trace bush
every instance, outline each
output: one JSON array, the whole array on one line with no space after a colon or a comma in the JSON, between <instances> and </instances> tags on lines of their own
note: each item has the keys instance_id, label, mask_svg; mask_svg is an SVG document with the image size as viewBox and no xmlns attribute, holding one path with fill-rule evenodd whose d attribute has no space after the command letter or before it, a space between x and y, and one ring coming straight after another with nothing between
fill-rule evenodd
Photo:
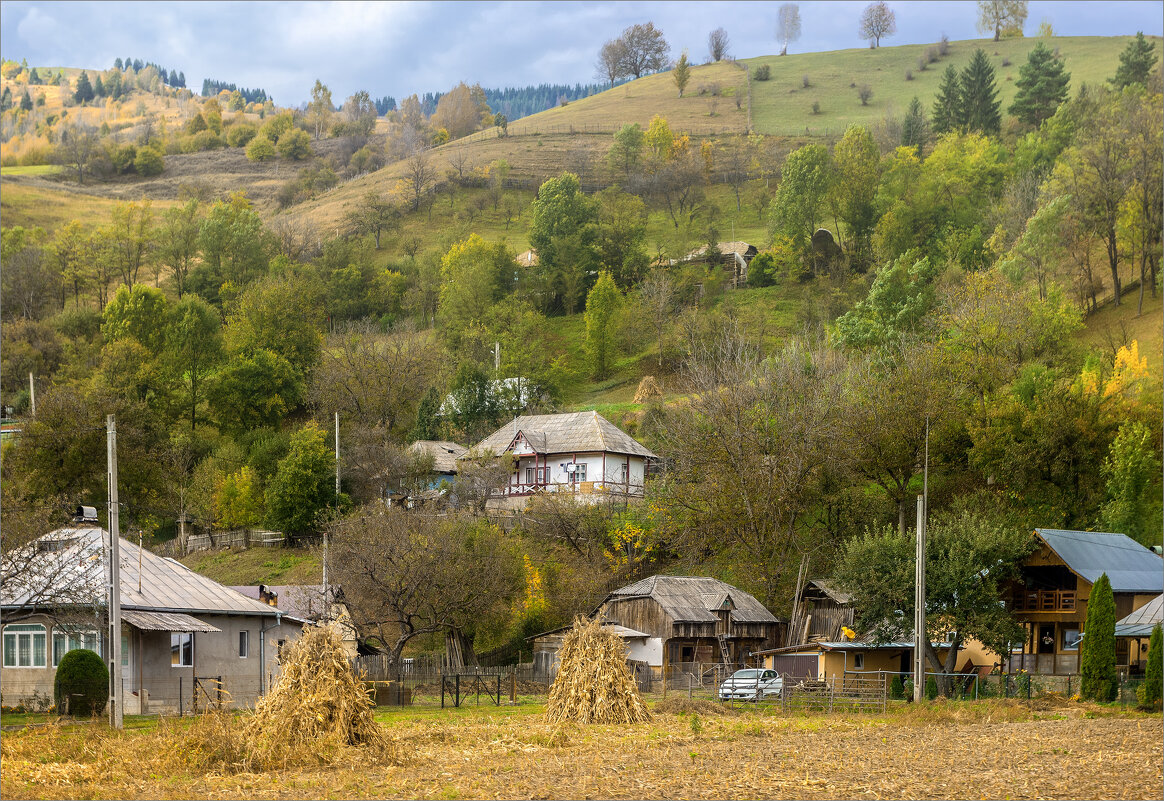
<instances>
[{"instance_id":1,"label":"bush","mask_svg":"<svg viewBox=\"0 0 1164 801\"><path fill-rule=\"evenodd\" d=\"M1115 667L1115 604L1110 582L1105 572L1093 585L1088 605L1083 640L1081 644L1081 696L1085 699L1093 699L1101 703L1111 702L1115 697L1117 682Z\"/></svg>"},{"instance_id":2,"label":"bush","mask_svg":"<svg viewBox=\"0 0 1164 801\"><path fill-rule=\"evenodd\" d=\"M941 56L945 56L949 53L950 47L949 37L945 34L942 35L938 45L938 51Z\"/></svg>"},{"instance_id":3,"label":"bush","mask_svg":"<svg viewBox=\"0 0 1164 801\"><path fill-rule=\"evenodd\" d=\"M275 147L270 140L264 135L258 135L248 143L246 150L247 158L252 161L261 162L275 158Z\"/></svg>"},{"instance_id":4,"label":"bush","mask_svg":"<svg viewBox=\"0 0 1164 801\"><path fill-rule=\"evenodd\" d=\"M310 137L305 131L294 129L282 135L276 145L277 152L285 158L293 160L301 160L311 157L313 153L310 143Z\"/></svg>"},{"instance_id":5,"label":"bush","mask_svg":"<svg viewBox=\"0 0 1164 801\"><path fill-rule=\"evenodd\" d=\"M184 138L182 142L182 150L187 153L194 152L201 152L221 148L224 144L221 138L211 130L203 130L189 137Z\"/></svg>"},{"instance_id":6,"label":"bush","mask_svg":"<svg viewBox=\"0 0 1164 801\"><path fill-rule=\"evenodd\" d=\"M905 72L905 80L910 81L914 80L913 72L907 69Z\"/></svg>"},{"instance_id":7,"label":"bush","mask_svg":"<svg viewBox=\"0 0 1164 801\"><path fill-rule=\"evenodd\" d=\"M914 683L912 679L907 679L903 685L903 694L906 701L912 702L914 697Z\"/></svg>"},{"instance_id":8,"label":"bush","mask_svg":"<svg viewBox=\"0 0 1164 801\"><path fill-rule=\"evenodd\" d=\"M756 68L753 74L754 79L758 81L768 81L770 78L770 65L765 64Z\"/></svg>"},{"instance_id":9,"label":"bush","mask_svg":"<svg viewBox=\"0 0 1164 801\"><path fill-rule=\"evenodd\" d=\"M892 699L899 700L903 698L904 694L904 684L900 675L895 675L891 683L890 690L890 696Z\"/></svg>"},{"instance_id":10,"label":"bush","mask_svg":"<svg viewBox=\"0 0 1164 801\"><path fill-rule=\"evenodd\" d=\"M229 146L234 147L245 147L257 134L257 130L254 125L247 123L238 123L231 126L227 129L226 139Z\"/></svg>"},{"instance_id":11,"label":"bush","mask_svg":"<svg viewBox=\"0 0 1164 801\"><path fill-rule=\"evenodd\" d=\"M809 88L810 86L809 76L806 74L802 76L802 82L803 88Z\"/></svg>"},{"instance_id":12,"label":"bush","mask_svg":"<svg viewBox=\"0 0 1164 801\"><path fill-rule=\"evenodd\" d=\"M108 701L109 691L109 671L100 656L92 650L79 649L70 651L63 656L55 673L54 694L58 712L79 716L96 715L103 711Z\"/></svg>"},{"instance_id":13,"label":"bush","mask_svg":"<svg viewBox=\"0 0 1164 801\"><path fill-rule=\"evenodd\" d=\"M265 121L260 130L259 134L266 137L273 144L278 142L279 138L292 129L293 125L292 116L288 113L284 113L275 116Z\"/></svg>"},{"instance_id":14,"label":"bush","mask_svg":"<svg viewBox=\"0 0 1164 801\"><path fill-rule=\"evenodd\" d=\"M858 90L857 94L863 106L867 105L873 94L872 87L868 84L863 84Z\"/></svg>"},{"instance_id":15,"label":"bush","mask_svg":"<svg viewBox=\"0 0 1164 801\"><path fill-rule=\"evenodd\" d=\"M935 677L931 676L927 678L925 686L925 695L926 699L931 701L935 700L938 694Z\"/></svg>"},{"instance_id":16,"label":"bush","mask_svg":"<svg viewBox=\"0 0 1164 801\"><path fill-rule=\"evenodd\" d=\"M939 53L937 49L933 47L930 47L925 50L924 55L928 63L936 63L939 59Z\"/></svg>"},{"instance_id":17,"label":"bush","mask_svg":"<svg viewBox=\"0 0 1164 801\"><path fill-rule=\"evenodd\" d=\"M814 101L812 105L812 113L815 115L819 115L821 112L820 104L819 101Z\"/></svg>"},{"instance_id":18,"label":"bush","mask_svg":"<svg viewBox=\"0 0 1164 801\"><path fill-rule=\"evenodd\" d=\"M151 176L159 174L164 171L164 158L161 152L156 147L148 146L138 150L134 163L134 167L138 174L144 176Z\"/></svg>"},{"instance_id":19,"label":"bush","mask_svg":"<svg viewBox=\"0 0 1164 801\"><path fill-rule=\"evenodd\" d=\"M1161 627L1158 623L1152 630L1150 641L1144 680L1137 689L1137 695L1138 705L1143 709L1150 711L1158 710L1161 706L1164 681L1164 646Z\"/></svg>"},{"instance_id":20,"label":"bush","mask_svg":"<svg viewBox=\"0 0 1164 801\"><path fill-rule=\"evenodd\" d=\"M131 144L126 144L119 146L114 145L109 148L109 161L113 171L117 174L124 174L130 172L134 167L134 163L137 153L135 146Z\"/></svg>"}]
</instances>

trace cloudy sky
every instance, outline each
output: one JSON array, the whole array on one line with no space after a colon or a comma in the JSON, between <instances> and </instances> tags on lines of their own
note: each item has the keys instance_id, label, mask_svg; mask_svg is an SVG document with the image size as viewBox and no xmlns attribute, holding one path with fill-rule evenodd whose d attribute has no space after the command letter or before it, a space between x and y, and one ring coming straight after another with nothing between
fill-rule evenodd
<instances>
[{"instance_id":1,"label":"cloudy sky","mask_svg":"<svg viewBox=\"0 0 1164 801\"><path fill-rule=\"evenodd\" d=\"M722 25L729 33L732 55L743 58L773 53L778 2L156 2L30 2L6 0L0 6L0 55L7 59L27 59L31 65L109 68L117 56L138 58L185 72L188 86L198 91L204 77L266 90L280 105L296 105L307 100L314 80L323 79L337 99L364 88L377 97L446 90L460 80L495 88L543 83L586 83L596 80L594 62L599 46L629 25L650 20L664 32L675 54L686 47L696 61L706 57L707 32ZM1132 35L1139 30L1156 35L1164 34L1164 12L1157 2L1030 2L1026 31L1031 36L1044 18L1050 20L1057 35ZM978 38L974 2L892 2L898 30L885 44L934 43L944 32L953 40ZM789 52L823 51L865 46L858 34L858 20L867 0L856 2L800 2L803 35Z\"/></svg>"}]
</instances>

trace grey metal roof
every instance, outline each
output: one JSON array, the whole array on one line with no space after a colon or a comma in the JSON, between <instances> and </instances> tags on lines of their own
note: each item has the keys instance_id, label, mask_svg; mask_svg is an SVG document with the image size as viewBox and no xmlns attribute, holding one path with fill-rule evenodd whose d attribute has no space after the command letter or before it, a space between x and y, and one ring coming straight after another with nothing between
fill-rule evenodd
<instances>
[{"instance_id":1,"label":"grey metal roof","mask_svg":"<svg viewBox=\"0 0 1164 801\"><path fill-rule=\"evenodd\" d=\"M454 474L458 472L457 458L467 452L466 448L453 442L441 441L420 440L412 443L408 449L414 453L431 455L433 459L433 468L434 472Z\"/></svg>"},{"instance_id":2,"label":"grey metal roof","mask_svg":"<svg viewBox=\"0 0 1164 801\"><path fill-rule=\"evenodd\" d=\"M120 542L120 585L122 608L169 612L265 615L269 616L284 615L288 613L242 595L192 570L173 559L159 556L121 537ZM85 576L93 596L88 602L103 604L106 569L104 555L109 543L109 532L97 527L59 528L36 541L53 541L68 544L50 555L54 559L77 559L78 568ZM0 605L10 607L28 604L28 592L10 582L0 592Z\"/></svg>"},{"instance_id":3,"label":"grey metal roof","mask_svg":"<svg viewBox=\"0 0 1164 801\"><path fill-rule=\"evenodd\" d=\"M841 590L834 582L823 579L810 579L807 584L814 586L836 603L843 605L851 603L853 599L852 594Z\"/></svg>"},{"instance_id":4,"label":"grey metal roof","mask_svg":"<svg viewBox=\"0 0 1164 801\"><path fill-rule=\"evenodd\" d=\"M733 620L743 623L757 622L764 623L774 623L779 621L756 598L741 590L717 579L709 577L675 576L652 576L612 592L607 597L606 601L638 597L649 597L656 600L674 622L714 622L718 620L718 616L707 608L706 597L730 596L735 606L731 614Z\"/></svg>"},{"instance_id":5,"label":"grey metal roof","mask_svg":"<svg viewBox=\"0 0 1164 801\"><path fill-rule=\"evenodd\" d=\"M1164 560L1152 551L1123 534L1045 529L1036 529L1036 534L1066 563L1069 568L1092 584L1105 572L1111 583L1113 592L1164 592Z\"/></svg>"},{"instance_id":6,"label":"grey metal roof","mask_svg":"<svg viewBox=\"0 0 1164 801\"><path fill-rule=\"evenodd\" d=\"M1120 637L1149 637L1154 626L1164 624L1164 594L1161 594L1117 622L1115 628L1115 636Z\"/></svg>"},{"instance_id":7,"label":"grey metal roof","mask_svg":"<svg viewBox=\"0 0 1164 801\"><path fill-rule=\"evenodd\" d=\"M331 611L326 608L323 584L315 585L261 585L275 594L277 608L301 620L315 621L327 615ZM228 588L249 598L260 600L260 585L232 585ZM335 585L329 585L328 593L333 603L336 596Z\"/></svg>"},{"instance_id":8,"label":"grey metal roof","mask_svg":"<svg viewBox=\"0 0 1164 801\"><path fill-rule=\"evenodd\" d=\"M140 630L147 631L192 632L203 632L207 633L220 632L219 628L184 613L157 612L127 609L122 609L122 621Z\"/></svg>"},{"instance_id":9,"label":"grey metal roof","mask_svg":"<svg viewBox=\"0 0 1164 801\"><path fill-rule=\"evenodd\" d=\"M476 446L478 452L490 451L497 454L507 452L519 431L538 453L558 454L567 453L604 452L633 455L654 458L655 454L596 412L583 412L541 415L523 415L500 428Z\"/></svg>"},{"instance_id":10,"label":"grey metal roof","mask_svg":"<svg viewBox=\"0 0 1164 801\"><path fill-rule=\"evenodd\" d=\"M609 622L603 622L603 627L608 628L618 636L624 639L649 639L651 635L622 625ZM550 635L561 633L571 629L573 625L561 627L525 638L527 641Z\"/></svg>"}]
</instances>

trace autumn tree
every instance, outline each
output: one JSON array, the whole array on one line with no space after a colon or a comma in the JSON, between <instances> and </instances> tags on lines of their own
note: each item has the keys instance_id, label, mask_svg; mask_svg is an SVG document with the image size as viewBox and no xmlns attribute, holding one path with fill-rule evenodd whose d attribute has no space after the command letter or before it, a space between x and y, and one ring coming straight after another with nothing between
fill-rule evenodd
<instances>
[{"instance_id":1,"label":"autumn tree","mask_svg":"<svg viewBox=\"0 0 1164 801\"><path fill-rule=\"evenodd\" d=\"M977 30L983 33L993 32L993 41L998 41L1003 37L1021 37L1024 24L1028 14L1028 2L1024 0L979 0Z\"/></svg>"},{"instance_id":2,"label":"autumn tree","mask_svg":"<svg viewBox=\"0 0 1164 801\"><path fill-rule=\"evenodd\" d=\"M598 58L595 65L598 76L606 79L613 88L615 82L624 75L626 59L624 41L620 38L615 38L604 43L599 52Z\"/></svg>"},{"instance_id":3,"label":"autumn tree","mask_svg":"<svg viewBox=\"0 0 1164 801\"><path fill-rule=\"evenodd\" d=\"M884 1L880 1L867 6L863 12L860 20L859 33L862 39L869 40L874 48L879 47L881 38L896 33L895 14Z\"/></svg>"},{"instance_id":4,"label":"autumn tree","mask_svg":"<svg viewBox=\"0 0 1164 801\"><path fill-rule=\"evenodd\" d=\"M630 176L631 172L637 167L641 158L645 142L644 133L639 123L629 123L622 126L614 135L614 142L608 152L608 158L611 163L623 171L624 176Z\"/></svg>"},{"instance_id":5,"label":"autumn tree","mask_svg":"<svg viewBox=\"0 0 1164 801\"><path fill-rule=\"evenodd\" d=\"M776 37L781 46L781 55L786 55L788 46L792 42L799 40L801 33L801 21L798 4L792 3L784 3L779 7Z\"/></svg>"},{"instance_id":6,"label":"autumn tree","mask_svg":"<svg viewBox=\"0 0 1164 801\"><path fill-rule=\"evenodd\" d=\"M876 196L880 181L880 154L868 129L861 126L851 126L840 141L834 146L833 159L835 175L830 201L836 215L844 225L851 240L849 250L859 264L871 258L871 237L877 221Z\"/></svg>"},{"instance_id":7,"label":"autumn tree","mask_svg":"<svg viewBox=\"0 0 1164 801\"><path fill-rule=\"evenodd\" d=\"M708 50L711 60L717 62L729 57L730 40L727 32L722 26L710 32L708 36Z\"/></svg>"},{"instance_id":8,"label":"autumn tree","mask_svg":"<svg viewBox=\"0 0 1164 801\"><path fill-rule=\"evenodd\" d=\"M585 313L586 331L586 350L592 376L597 380L607 377L611 363L613 334L612 325L622 301L622 296L609 272L603 271L588 294Z\"/></svg>"},{"instance_id":9,"label":"autumn tree","mask_svg":"<svg viewBox=\"0 0 1164 801\"><path fill-rule=\"evenodd\" d=\"M639 78L646 74L663 70L667 64L670 48L662 32L654 26L652 22L636 24L625 29L621 35L622 74Z\"/></svg>"},{"instance_id":10,"label":"autumn tree","mask_svg":"<svg viewBox=\"0 0 1164 801\"><path fill-rule=\"evenodd\" d=\"M690 79L690 67L686 50L684 50L675 65L672 71L672 76L679 93L679 97L682 98L684 90Z\"/></svg>"},{"instance_id":11,"label":"autumn tree","mask_svg":"<svg viewBox=\"0 0 1164 801\"><path fill-rule=\"evenodd\" d=\"M823 145L814 144L804 146L788 154L782 169L782 177L769 214L769 229L773 236L780 233L789 237L807 262L809 255L811 238L824 218L828 195L834 179L828 151Z\"/></svg>"},{"instance_id":12,"label":"autumn tree","mask_svg":"<svg viewBox=\"0 0 1164 801\"><path fill-rule=\"evenodd\" d=\"M117 203L112 210L110 224L106 231L106 237L110 253L121 279L127 286L132 287L137 281L141 268L153 258L156 241L153 225L152 203L148 199L141 202Z\"/></svg>"},{"instance_id":13,"label":"autumn tree","mask_svg":"<svg viewBox=\"0 0 1164 801\"><path fill-rule=\"evenodd\" d=\"M76 170L78 183L83 184L85 174L89 171L94 160L100 152L100 143L97 129L81 121L63 127L60 131L56 155L63 165Z\"/></svg>"},{"instance_id":14,"label":"autumn tree","mask_svg":"<svg viewBox=\"0 0 1164 801\"><path fill-rule=\"evenodd\" d=\"M329 129L331 119L334 114L334 107L330 89L317 79L311 91L311 101L308 105L307 112L307 118L313 132L313 138L317 140L323 137L324 133Z\"/></svg>"},{"instance_id":15,"label":"autumn tree","mask_svg":"<svg viewBox=\"0 0 1164 801\"><path fill-rule=\"evenodd\" d=\"M486 124L492 121L492 113L485 99L484 92L478 84L471 87L462 82L449 91L442 95L431 118L431 123L434 127L447 129L450 139L459 139L482 128Z\"/></svg>"},{"instance_id":16,"label":"autumn tree","mask_svg":"<svg viewBox=\"0 0 1164 801\"><path fill-rule=\"evenodd\" d=\"M400 212L390 199L370 189L364 196L357 208L350 212L347 219L352 232L358 235L373 235L376 250L381 249L381 237L385 232L398 231L400 227Z\"/></svg>"}]
</instances>

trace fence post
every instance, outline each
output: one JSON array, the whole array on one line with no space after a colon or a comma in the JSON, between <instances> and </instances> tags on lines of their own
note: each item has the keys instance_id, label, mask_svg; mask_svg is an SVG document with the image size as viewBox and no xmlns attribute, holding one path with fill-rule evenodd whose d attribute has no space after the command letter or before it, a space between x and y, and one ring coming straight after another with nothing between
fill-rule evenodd
<instances>
[{"instance_id":1,"label":"fence post","mask_svg":"<svg viewBox=\"0 0 1164 801\"><path fill-rule=\"evenodd\" d=\"M179 692L178 696L179 706L179 717L183 716L184 712L183 699L183 677L179 675Z\"/></svg>"},{"instance_id":2,"label":"fence post","mask_svg":"<svg viewBox=\"0 0 1164 801\"><path fill-rule=\"evenodd\" d=\"M444 709L445 707L445 679L443 669L440 674L441 698L441 708Z\"/></svg>"}]
</instances>

